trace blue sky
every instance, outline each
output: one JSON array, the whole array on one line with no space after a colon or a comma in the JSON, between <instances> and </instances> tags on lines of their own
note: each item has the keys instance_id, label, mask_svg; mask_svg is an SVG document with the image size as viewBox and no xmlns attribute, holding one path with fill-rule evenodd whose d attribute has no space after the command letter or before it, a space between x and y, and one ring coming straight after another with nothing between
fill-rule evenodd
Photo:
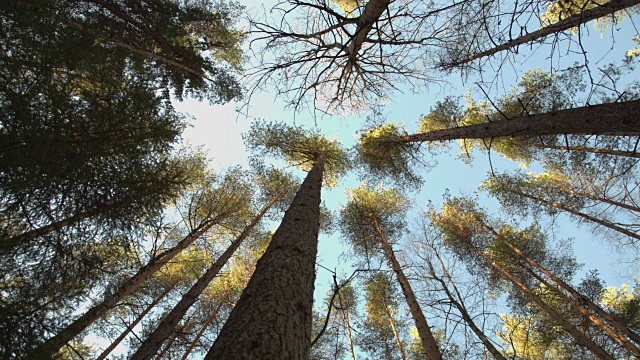
<instances>
[{"instance_id":1,"label":"blue sky","mask_svg":"<svg viewBox=\"0 0 640 360\"><path fill-rule=\"evenodd\" d=\"M311 128L317 126L326 136L334 136L347 147L353 146L366 116L314 116L307 112L296 113L286 108L284 102L269 92L261 92L254 95L247 107L242 109L243 114L236 110L245 104L231 104L211 106L206 103L189 100L175 105L177 109L193 116L192 126L185 131L184 138L190 145L201 146L208 150L214 168L223 168L238 164L247 165L247 155L240 135L247 131L254 119L283 122ZM439 205L446 188L454 195L462 193L472 194L486 177L489 170L488 157L478 154L471 167L455 157L458 153L457 144L452 144L450 150L437 157L437 165L429 172L424 172L425 185L419 193L412 195L415 211L419 211L430 200ZM468 92L477 99L483 96L475 83L479 79L470 77L463 82L458 74L453 74L442 81L415 94L408 90L391 94L389 103L383 108L388 120L405 124L410 132L416 129L415 123L436 101L444 99L446 95L462 96ZM557 223L558 237L576 237L575 254L580 262L586 263L585 269L598 268L610 285L619 285L630 280L624 264L620 264L608 245L594 237L586 226L579 228L562 216ZM619 61L633 44L630 40L635 32L632 21L626 19L620 30L611 30L616 39L614 43L609 36L603 37L590 27L586 30L591 34L582 43L588 54L594 78L598 76L597 69L612 61ZM509 90L526 70L538 67L545 70L583 60L578 57L548 57L549 48L542 47L530 55L519 56L513 66L505 67L500 82L494 82L493 87L484 86L485 90L493 94L501 94ZM345 201L343 189L357 187L358 181L354 176L347 176L337 189L324 189L323 198L331 208L336 209ZM331 259L338 256L335 246L323 247L322 240L318 259L331 265ZM492 160L495 168L501 169L517 168L516 164L494 156ZM485 199L482 204L494 213L498 212L497 202ZM574 43L571 48L556 47L556 54L576 50Z\"/></svg>"},{"instance_id":2,"label":"blue sky","mask_svg":"<svg viewBox=\"0 0 640 360\"><path fill-rule=\"evenodd\" d=\"M246 132L254 119L285 122L311 128L318 126L325 135L335 137L347 147L353 146L366 118L366 114L348 116L315 116L307 112L297 113L285 108L285 103L267 90L254 95L248 105L236 103L212 106L205 102L200 102L190 99L175 104L176 109L193 117L191 125L184 133L184 142L193 146L200 146L208 152L213 170L220 170L238 164L248 166L246 153L242 139L242 133ZM439 204L445 191L449 190L453 195L474 193L481 182L486 179L490 167L487 157L479 154L471 166L456 158L458 151L457 144L452 144L451 149L436 158L437 165L428 172L424 172L425 184L421 190L410 195L413 205L410 217L419 214L427 205L429 201ZM416 121L434 105L436 101L443 100L447 95L462 96L468 92L477 99L481 98L481 93L475 83L480 80L476 75L463 80L455 73L426 89L421 89L415 93L406 86L398 84L404 91L390 94L390 99L384 109L388 121L403 123L410 132L414 130ZM584 270L597 268L609 286L617 286L632 281L626 265L619 262L617 256L605 242L592 235L587 226L578 228L563 215L556 223L555 233L560 238L574 237L575 241L574 251L578 261L585 264ZM548 56L550 50L549 46L538 48L531 54L526 54L528 47L522 46L523 55L518 56L515 63L504 67L501 80L484 87L493 97L509 90L525 71L536 67L547 70L557 67L565 67L575 61L584 61L580 58L565 55L578 49L575 43L568 48L562 41L554 51L562 56ZM612 29L610 34L615 35L615 41L608 35L603 38L589 25L589 35L582 44L587 52L591 66L595 70L611 61L620 61L625 52L633 46L631 39L637 32L632 21L627 18L620 29ZM337 232L330 235L322 235L319 246L318 263L330 269L337 269L340 274L348 275L352 271L349 263L339 256L347 250ZM345 202L344 189L358 187L359 181L354 174L344 177L337 188L323 190L323 199L331 209L336 210ZM326 270L319 270L315 297L322 300L329 289L331 278ZM494 167L501 170L517 168L517 164L496 157L492 158ZM499 214L499 209L495 200L483 198L482 203L491 213ZM249 7L254 5L249 1L244 2ZM485 79L490 77L490 73L484 73ZM242 106L243 114L237 111Z\"/></svg>"},{"instance_id":3,"label":"blue sky","mask_svg":"<svg viewBox=\"0 0 640 360\"><path fill-rule=\"evenodd\" d=\"M267 90L254 95L246 108L244 104L229 104L222 106L211 106L191 100L176 104L176 109L194 116L193 126L185 131L184 138L189 144L201 146L208 150L214 168L219 169L238 164L247 165L247 155L242 142L241 134L249 129L251 122L257 119L282 122L312 128L317 126L326 136L335 137L348 148L356 144L358 131L362 128L367 114L344 116L314 116L308 112L296 113L286 108L283 101ZM410 194L413 206L408 219L409 224L426 207L429 201L439 205L446 190L454 195L464 194L471 195L475 193L480 183L486 179L489 171L489 161L485 155L478 154L471 166L455 158L459 151L457 143L453 143L449 150L434 159L438 164L428 172L423 172L425 184L420 191ZM574 278L575 283L589 270L598 269L600 274L609 286L619 286L630 283L637 274L629 271L627 265L619 261L619 257L609 244L592 234L589 226L578 226L562 214L555 222L551 233L559 239L574 238L574 253L579 263L585 263L583 270ZM390 94L390 99L383 110L388 121L403 123L409 132L416 130L416 121L438 101L449 95L462 96L468 93L476 99L484 97L476 84L483 79L475 75L465 79L454 73L443 81L414 93L405 86L399 86L405 91ZM546 70L570 66L575 61L585 61L580 57L566 55L582 49L577 44L560 42L556 46L554 54L563 56L550 56L550 46L543 46L528 54L528 46L521 46L522 55L518 56L515 62L504 67L500 80L482 86L494 99L506 92L516 83L525 71L535 68ZM637 32L632 21L627 18L619 30L614 28L604 38L590 25L585 29L588 33L581 45L587 53L593 76L596 80L600 76L597 69L613 61L620 61L626 52L635 45L630 41ZM353 269L342 254L349 251L337 233L321 236L319 245L318 264L329 269L336 269L339 275L349 275ZM331 209L337 211L346 201L344 189L357 187L360 181L352 174L342 179L335 189L323 189L323 199ZM323 300L330 289L331 277L327 270L319 269L316 284L316 302ZM515 169L518 165L494 155L491 162L497 171ZM481 194L481 204L494 215L500 216L498 202ZM488 72L482 74L486 80L492 75ZM534 165L530 171L541 170ZM242 106L242 115L236 110ZM298 176L305 176L297 171Z\"/></svg>"}]
</instances>

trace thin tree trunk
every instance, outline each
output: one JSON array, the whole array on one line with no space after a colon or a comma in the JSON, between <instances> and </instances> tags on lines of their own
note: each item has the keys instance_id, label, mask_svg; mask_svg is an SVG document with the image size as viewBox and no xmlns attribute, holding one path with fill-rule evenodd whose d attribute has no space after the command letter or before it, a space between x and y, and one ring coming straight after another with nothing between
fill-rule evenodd
<instances>
[{"instance_id":1,"label":"thin tree trunk","mask_svg":"<svg viewBox=\"0 0 640 360\"><path fill-rule=\"evenodd\" d=\"M636 212L640 212L640 208L623 203L610 199L592 195L592 194L582 192L574 190L569 188L559 187L557 189L563 192L584 197L592 200L597 201L611 205L631 211Z\"/></svg>"},{"instance_id":2,"label":"thin tree trunk","mask_svg":"<svg viewBox=\"0 0 640 360\"><path fill-rule=\"evenodd\" d=\"M527 272L570 304L582 315L588 318L593 324L601 329L622 346L633 353L640 358L640 350L629 341L597 317L591 313L577 302L559 289L552 285L547 281L528 267L524 267Z\"/></svg>"},{"instance_id":3,"label":"thin tree trunk","mask_svg":"<svg viewBox=\"0 0 640 360\"><path fill-rule=\"evenodd\" d=\"M105 292L104 299L99 303L93 306L82 315L57 333L56 335L47 340L26 357L28 359L46 359L50 358L62 348L66 344L83 331L96 320L102 316L127 296L133 293L136 289L153 275L158 270L191 244L213 226L225 218L228 214L221 214L192 232L184 238L175 246L157 255L153 258L134 275L122 283L118 287L113 293Z\"/></svg>"},{"instance_id":4,"label":"thin tree trunk","mask_svg":"<svg viewBox=\"0 0 640 360\"><path fill-rule=\"evenodd\" d=\"M349 310L347 309L343 309L345 324L347 330L348 344L349 342L350 353L352 360L356 360L354 348L351 328L349 316ZM342 304L342 300L340 297L341 301L341 305Z\"/></svg>"},{"instance_id":5,"label":"thin tree trunk","mask_svg":"<svg viewBox=\"0 0 640 360\"><path fill-rule=\"evenodd\" d=\"M113 341L95 360L103 360L119 345L122 340L124 340L138 323L165 297L173 288L173 286L170 286L158 296L153 301L145 310L141 312L137 318L120 334L118 338Z\"/></svg>"},{"instance_id":6,"label":"thin tree trunk","mask_svg":"<svg viewBox=\"0 0 640 360\"><path fill-rule=\"evenodd\" d=\"M576 290L564 281L556 276L536 261L525 254L520 248L498 233L491 227L478 218L482 225L494 234L494 236L505 244L521 258L534 267L572 295L577 301L585 305L608 322L633 341L640 344L640 337L623 324L618 321L606 311ZM614 337L619 343L640 356L640 350L632 344L628 344L623 340L619 341L617 337ZM574 303L576 307L583 307L578 303ZM565 297L564 292L559 295ZM609 331L602 327L604 331ZM537 274L531 273L537 277ZM566 300L573 301L570 298Z\"/></svg>"},{"instance_id":7,"label":"thin tree trunk","mask_svg":"<svg viewBox=\"0 0 640 360\"><path fill-rule=\"evenodd\" d=\"M155 359L159 360L163 359L165 355L170 349L180 333L182 333L184 330L189 321L191 321L195 315L196 314L191 314L188 318L171 336L169 341L168 341L166 345L158 355Z\"/></svg>"},{"instance_id":8,"label":"thin tree trunk","mask_svg":"<svg viewBox=\"0 0 640 360\"><path fill-rule=\"evenodd\" d=\"M200 330L183 355L181 360L186 360L188 356L196 345L208 327L213 321L217 316L221 308L225 301L220 301L218 305L217 305L215 309L207 319Z\"/></svg>"},{"instance_id":9,"label":"thin tree trunk","mask_svg":"<svg viewBox=\"0 0 640 360\"><path fill-rule=\"evenodd\" d=\"M574 325L561 315L552 307L547 304L529 288L517 279L496 262L492 260L482 251L467 241L466 244L486 261L491 266L503 276L523 292L528 299L542 308L550 317L554 321L566 331L575 339L577 343L585 347L599 359L614 360L614 358L583 333Z\"/></svg>"},{"instance_id":10,"label":"thin tree trunk","mask_svg":"<svg viewBox=\"0 0 640 360\"><path fill-rule=\"evenodd\" d=\"M555 23L546 26L536 31L527 34L490 49L475 54L471 54L464 59L441 65L443 68L448 69L470 62L477 59L495 54L501 51L508 50L521 45L545 38L550 35L578 26L587 22L593 20L609 15L621 10L637 5L640 1L636 0L612 0L596 7L568 17Z\"/></svg>"},{"instance_id":11,"label":"thin tree trunk","mask_svg":"<svg viewBox=\"0 0 640 360\"><path fill-rule=\"evenodd\" d=\"M46 235L78 222L90 216L90 213L81 213L52 223L48 225L37 228L9 238L0 242L0 254L4 254L10 251L17 246L23 243L41 236Z\"/></svg>"},{"instance_id":12,"label":"thin tree trunk","mask_svg":"<svg viewBox=\"0 0 640 360\"><path fill-rule=\"evenodd\" d=\"M511 136L532 136L570 134L592 134L626 136L640 136L640 120L637 115L640 111L640 99L627 102L612 103L562 110L556 112L517 117L509 120L501 120L478 124L390 138L385 139L386 142L406 143L417 142L440 141L462 139L481 139Z\"/></svg>"},{"instance_id":13,"label":"thin tree trunk","mask_svg":"<svg viewBox=\"0 0 640 360\"><path fill-rule=\"evenodd\" d=\"M387 357L387 360L393 360L393 358L391 350L387 341L384 341L385 347L385 353Z\"/></svg>"},{"instance_id":14,"label":"thin tree trunk","mask_svg":"<svg viewBox=\"0 0 640 360\"><path fill-rule=\"evenodd\" d=\"M433 360L438 360L442 358L442 354L426 320L420 306L408 280L396 258L392 248L380 226L376 217L373 214L371 217L376 230L381 239L381 242L387 258L397 278L415 323L421 342L424 352L428 359Z\"/></svg>"},{"instance_id":15,"label":"thin tree trunk","mask_svg":"<svg viewBox=\"0 0 640 360\"><path fill-rule=\"evenodd\" d=\"M166 345L159 354L158 354L156 359L161 360L172 346L176 339L179 331L183 331L181 330L185 327L183 326L176 332L174 332L171 336L169 340Z\"/></svg>"},{"instance_id":16,"label":"thin tree trunk","mask_svg":"<svg viewBox=\"0 0 640 360\"><path fill-rule=\"evenodd\" d=\"M304 360L308 358L311 339L312 310L319 223L320 196L322 184L325 154L321 154L303 182L279 227L273 235L272 240L265 253L257 263L256 269L249 282L205 359L211 360L276 359Z\"/></svg>"},{"instance_id":17,"label":"thin tree trunk","mask_svg":"<svg viewBox=\"0 0 640 360\"><path fill-rule=\"evenodd\" d=\"M146 360L150 359L155 355L162 344L170 335L191 306L195 303L200 295L228 261L253 229L259 222L269 209L279 200L280 195L270 200L252 220L225 251L198 280L166 316L157 327L141 345L129 360Z\"/></svg>"},{"instance_id":18,"label":"thin tree trunk","mask_svg":"<svg viewBox=\"0 0 640 360\"><path fill-rule=\"evenodd\" d=\"M574 215L578 216L619 232L635 239L640 240L640 235L629 230L623 228L612 223L608 221L604 220L591 216L557 203L534 196L514 190L513 193L524 197L547 205L570 213Z\"/></svg>"},{"instance_id":19,"label":"thin tree trunk","mask_svg":"<svg viewBox=\"0 0 640 360\"><path fill-rule=\"evenodd\" d=\"M386 300L383 298L382 300L384 305L386 314L387 314L388 320L392 329L397 346L401 354L401 359L406 360L406 356L398 333L391 313L387 304Z\"/></svg>"},{"instance_id":20,"label":"thin tree trunk","mask_svg":"<svg viewBox=\"0 0 640 360\"><path fill-rule=\"evenodd\" d=\"M447 278L452 285L457 296L457 300L450 291L444 280L436 276L435 270L431 262L428 262L429 267L432 274L436 281L437 281L441 284L442 288L449 299L454 306L460 313L463 319L480 340L484 346L495 359L500 360L506 360L506 359L483 332L475 323L467 311L462 298L459 292L439 255L437 253L436 255Z\"/></svg>"},{"instance_id":21,"label":"thin tree trunk","mask_svg":"<svg viewBox=\"0 0 640 360\"><path fill-rule=\"evenodd\" d=\"M598 148L579 146L575 146L570 147L553 145L531 144L530 146L542 149L551 149L569 151L577 151L593 153L598 154L621 156L627 157L640 158L640 152L634 151L625 151L608 149Z\"/></svg>"}]
</instances>

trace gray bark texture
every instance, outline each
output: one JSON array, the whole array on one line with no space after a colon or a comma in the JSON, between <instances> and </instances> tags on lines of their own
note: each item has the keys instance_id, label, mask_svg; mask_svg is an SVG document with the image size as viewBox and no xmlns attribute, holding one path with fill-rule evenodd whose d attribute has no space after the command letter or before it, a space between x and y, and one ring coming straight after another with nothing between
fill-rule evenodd
<instances>
[{"instance_id":1,"label":"gray bark texture","mask_svg":"<svg viewBox=\"0 0 640 360\"><path fill-rule=\"evenodd\" d=\"M496 262L491 259L483 252L469 242L465 242L469 247L480 256L499 273L505 278L509 280L516 288L519 288L528 299L542 308L548 314L551 319L573 337L577 343L585 347L597 358L603 360L614 360L614 358L581 331L572 323L566 318L561 315L551 306L546 303L535 293Z\"/></svg>"},{"instance_id":2,"label":"gray bark texture","mask_svg":"<svg viewBox=\"0 0 640 360\"><path fill-rule=\"evenodd\" d=\"M439 130L386 139L390 142L416 142L439 141L462 139L483 139L510 136L532 136L568 134L634 136L640 135L640 99L626 102L612 103L562 110L556 112L517 117L513 119L496 121L448 129Z\"/></svg>"},{"instance_id":3,"label":"gray bark texture","mask_svg":"<svg viewBox=\"0 0 640 360\"><path fill-rule=\"evenodd\" d=\"M402 268L397 260L394 252L388 240L375 216L372 216L373 223L380 237L385 254L394 272L399 283L413 319L420 338L425 357L429 360L438 360L442 359L442 354L429 325L423 313L420 305Z\"/></svg>"},{"instance_id":4,"label":"gray bark texture","mask_svg":"<svg viewBox=\"0 0 640 360\"><path fill-rule=\"evenodd\" d=\"M273 237L265 253L257 263L255 271L215 342L204 360L230 360L279 359L308 360L311 338L312 309L315 275L315 267L319 226L320 197L324 164L322 155L306 177Z\"/></svg>"},{"instance_id":5,"label":"gray bark texture","mask_svg":"<svg viewBox=\"0 0 640 360\"><path fill-rule=\"evenodd\" d=\"M43 236L59 230L82 220L90 216L89 212L76 215L70 217L36 229L34 229L7 239L0 242L0 254L4 254L9 252L17 246L41 236Z\"/></svg>"},{"instance_id":6,"label":"gray bark texture","mask_svg":"<svg viewBox=\"0 0 640 360\"><path fill-rule=\"evenodd\" d=\"M129 360L147 360L152 358L158 351L166 339L175 331L176 327L186 313L197 300L201 294L220 271L239 247L245 239L266 213L278 199L277 197L271 200L251 221L234 241L198 280L165 317L157 327L141 345Z\"/></svg>"},{"instance_id":7,"label":"gray bark texture","mask_svg":"<svg viewBox=\"0 0 640 360\"><path fill-rule=\"evenodd\" d=\"M102 360L106 359L109 354L128 336L137 325L173 288L174 286L170 286L157 297L154 300L144 311L140 313L138 317L130 324L126 328L100 355L95 360Z\"/></svg>"},{"instance_id":8,"label":"gray bark texture","mask_svg":"<svg viewBox=\"0 0 640 360\"><path fill-rule=\"evenodd\" d=\"M618 11L637 5L640 1L638 0L612 0L592 9L586 10L581 13L573 15L535 31L522 36L490 49L485 51L470 55L460 60L443 65L444 68L448 69L459 66L477 59L495 54L502 51L511 49L520 45L543 39L550 35L576 27L589 21L610 15Z\"/></svg>"},{"instance_id":9,"label":"gray bark texture","mask_svg":"<svg viewBox=\"0 0 640 360\"><path fill-rule=\"evenodd\" d=\"M138 270L138 272L118 286L113 292L106 291L103 300L89 309L82 315L64 328L54 336L47 340L33 351L25 358L32 360L51 359L60 349L120 302L124 298L131 294L157 271L192 243L214 225L220 222L224 216L219 216L184 238L175 246L157 255L144 266Z\"/></svg>"}]
</instances>

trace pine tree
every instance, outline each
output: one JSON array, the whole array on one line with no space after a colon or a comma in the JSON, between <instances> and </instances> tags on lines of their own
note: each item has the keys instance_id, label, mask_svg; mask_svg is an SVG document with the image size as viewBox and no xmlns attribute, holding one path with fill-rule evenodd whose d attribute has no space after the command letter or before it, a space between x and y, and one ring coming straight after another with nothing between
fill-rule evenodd
<instances>
[{"instance_id":1,"label":"pine tree","mask_svg":"<svg viewBox=\"0 0 640 360\"><path fill-rule=\"evenodd\" d=\"M250 147L261 150L263 155L272 154L284 156L288 162L297 164L309 172L304 180L265 253L258 263L254 273L208 354L205 359L234 359L281 358L308 359L311 339L312 311L316 256L320 216L320 193L325 173L328 184L335 183L335 177L344 171L348 163L346 155L339 145L323 138L316 133L310 133L300 129L277 124L255 124L245 139Z\"/></svg>"}]
</instances>

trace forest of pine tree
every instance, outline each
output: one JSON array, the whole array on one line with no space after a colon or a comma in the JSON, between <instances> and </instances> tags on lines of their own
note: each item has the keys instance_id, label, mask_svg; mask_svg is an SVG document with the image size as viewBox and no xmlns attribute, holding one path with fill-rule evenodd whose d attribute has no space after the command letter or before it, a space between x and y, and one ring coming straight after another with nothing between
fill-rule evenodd
<instances>
[{"instance_id":1,"label":"forest of pine tree","mask_svg":"<svg viewBox=\"0 0 640 360\"><path fill-rule=\"evenodd\" d=\"M640 79L635 75L640 57L639 0L297 0L260 2L219 0L6 0L0 2L0 358L37 360L132 359L281 360L640 359ZM243 160L222 167L214 159L232 158L230 143L236 128L243 127ZM421 116L403 120L406 103ZM431 190L463 181L467 189ZM192 126L209 142L194 141ZM207 115L195 114L197 103L205 104ZM196 126L204 115L208 124L206 133ZM206 151L216 141L219 151Z\"/></svg>"}]
</instances>

